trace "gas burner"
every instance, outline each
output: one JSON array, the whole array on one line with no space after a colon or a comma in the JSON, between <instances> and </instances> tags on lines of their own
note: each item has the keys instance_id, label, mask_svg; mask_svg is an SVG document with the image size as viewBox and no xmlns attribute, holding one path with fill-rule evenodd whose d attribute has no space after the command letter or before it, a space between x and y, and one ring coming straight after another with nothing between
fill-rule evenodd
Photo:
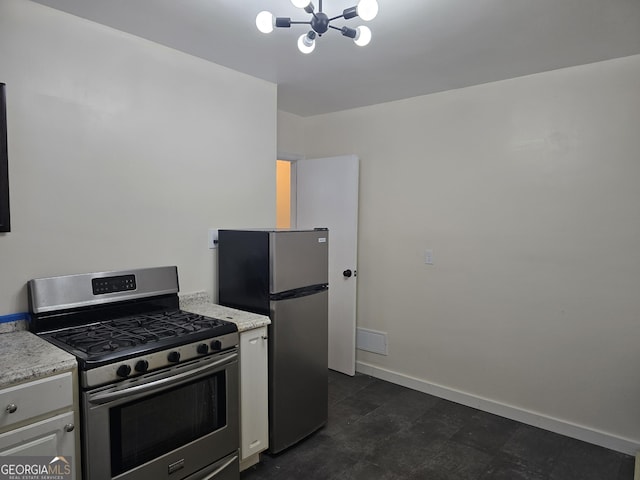
<instances>
[{"instance_id":1,"label":"gas burner","mask_svg":"<svg viewBox=\"0 0 640 480\"><path fill-rule=\"evenodd\" d=\"M90 350L107 351L115 351L122 347L123 345L120 343L110 340L105 343L101 343L90 347ZM132 344L128 343L124 346L130 346Z\"/></svg>"}]
</instances>

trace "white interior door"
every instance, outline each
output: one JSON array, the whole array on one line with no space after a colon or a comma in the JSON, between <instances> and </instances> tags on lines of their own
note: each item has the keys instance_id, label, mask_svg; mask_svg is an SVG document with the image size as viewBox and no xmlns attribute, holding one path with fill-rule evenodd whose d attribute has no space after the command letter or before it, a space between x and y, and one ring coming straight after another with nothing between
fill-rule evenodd
<instances>
[{"instance_id":1,"label":"white interior door","mask_svg":"<svg viewBox=\"0 0 640 480\"><path fill-rule=\"evenodd\" d=\"M296 204L297 228L308 228L325 227L329 228L329 323L328 360L329 368L350 375L355 373L356 294L358 194L359 158L354 155L337 157L300 160L296 162Z\"/></svg>"}]
</instances>

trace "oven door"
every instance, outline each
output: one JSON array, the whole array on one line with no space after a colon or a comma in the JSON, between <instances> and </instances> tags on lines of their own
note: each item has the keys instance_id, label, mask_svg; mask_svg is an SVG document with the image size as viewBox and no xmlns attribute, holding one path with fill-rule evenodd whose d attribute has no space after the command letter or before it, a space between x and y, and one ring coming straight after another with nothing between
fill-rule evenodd
<instances>
[{"instance_id":1,"label":"oven door","mask_svg":"<svg viewBox=\"0 0 640 480\"><path fill-rule=\"evenodd\" d=\"M93 480L142 480L185 479L194 480L239 478L238 468L230 477L239 444L238 383L238 353L234 350L144 375L112 385L83 393L83 463L85 478ZM226 467L222 470L217 466L224 457Z\"/></svg>"}]
</instances>

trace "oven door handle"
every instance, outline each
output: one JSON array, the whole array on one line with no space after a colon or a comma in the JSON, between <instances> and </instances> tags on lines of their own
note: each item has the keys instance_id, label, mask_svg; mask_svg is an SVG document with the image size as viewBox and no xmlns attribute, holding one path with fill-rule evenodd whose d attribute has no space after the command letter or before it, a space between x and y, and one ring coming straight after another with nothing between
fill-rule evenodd
<instances>
[{"instance_id":1,"label":"oven door handle","mask_svg":"<svg viewBox=\"0 0 640 480\"><path fill-rule=\"evenodd\" d=\"M220 366L229 363L238 357L238 353L232 353L214 362L188 371L173 375L148 383L124 388L120 390L93 395L88 399L89 403L96 405L100 405L133 395L146 393L159 388L165 389L185 382L198 377L205 376L215 370L218 370Z\"/></svg>"},{"instance_id":2,"label":"oven door handle","mask_svg":"<svg viewBox=\"0 0 640 480\"><path fill-rule=\"evenodd\" d=\"M218 468L213 472L202 478L201 480L210 480L214 479L217 475L221 473L226 469L233 463L238 459L238 455L234 455L234 457L233 457Z\"/></svg>"}]
</instances>

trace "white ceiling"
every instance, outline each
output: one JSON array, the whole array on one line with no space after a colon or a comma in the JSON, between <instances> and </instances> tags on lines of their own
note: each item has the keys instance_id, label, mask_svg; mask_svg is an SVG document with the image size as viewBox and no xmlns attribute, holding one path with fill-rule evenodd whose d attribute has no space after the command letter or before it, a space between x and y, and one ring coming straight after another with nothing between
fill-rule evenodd
<instances>
[{"instance_id":1,"label":"white ceiling","mask_svg":"<svg viewBox=\"0 0 640 480\"><path fill-rule=\"evenodd\" d=\"M292 6L290 0L35 0L41 3L153 41L278 84L278 107L282 110L304 116L314 115L457 88L640 53L640 0L379 0L379 15L369 23L374 38L367 47L358 47L350 40L332 29L317 41L315 52L309 55L299 53L296 45L297 37L309 29L305 25L293 25L291 29L277 29L269 35L260 34L255 27L255 15L262 10L270 10L276 15L307 21L310 15ZM324 0L322 9L331 17L354 5L357 0ZM333 21L336 26L357 26L363 23L359 18Z\"/></svg>"}]
</instances>

